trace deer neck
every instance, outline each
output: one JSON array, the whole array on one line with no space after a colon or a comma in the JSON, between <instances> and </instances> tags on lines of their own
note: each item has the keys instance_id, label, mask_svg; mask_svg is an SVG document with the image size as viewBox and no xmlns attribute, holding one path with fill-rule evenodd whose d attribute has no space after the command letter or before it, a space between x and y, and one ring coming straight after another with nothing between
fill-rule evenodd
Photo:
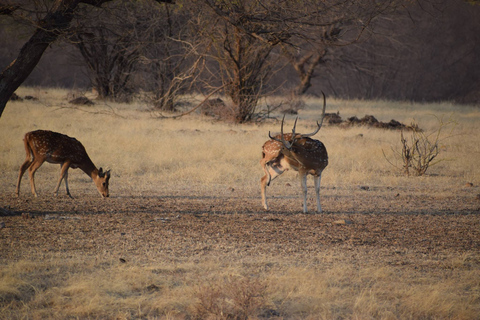
<instances>
[{"instance_id":1,"label":"deer neck","mask_svg":"<svg viewBox=\"0 0 480 320\"><path fill-rule=\"evenodd\" d=\"M298 167L302 167L303 165L302 163L294 153L287 149L283 149L285 150L282 150L283 157L287 160L287 163L293 167L298 168Z\"/></svg>"},{"instance_id":2,"label":"deer neck","mask_svg":"<svg viewBox=\"0 0 480 320\"><path fill-rule=\"evenodd\" d=\"M304 163L297 157L293 155L290 157L286 157L289 159L289 163L298 170L299 169L304 168L306 167Z\"/></svg>"},{"instance_id":3,"label":"deer neck","mask_svg":"<svg viewBox=\"0 0 480 320\"><path fill-rule=\"evenodd\" d=\"M284 156L288 159L290 163L296 167L301 168L305 168L308 166L309 160L302 156L298 149L304 149L300 146L295 146L297 150L297 152L292 150L284 149L283 152Z\"/></svg>"},{"instance_id":4,"label":"deer neck","mask_svg":"<svg viewBox=\"0 0 480 320\"><path fill-rule=\"evenodd\" d=\"M90 177L93 179L95 179L98 175L99 170L96 167L90 159L89 158L82 164L78 167Z\"/></svg>"}]
</instances>

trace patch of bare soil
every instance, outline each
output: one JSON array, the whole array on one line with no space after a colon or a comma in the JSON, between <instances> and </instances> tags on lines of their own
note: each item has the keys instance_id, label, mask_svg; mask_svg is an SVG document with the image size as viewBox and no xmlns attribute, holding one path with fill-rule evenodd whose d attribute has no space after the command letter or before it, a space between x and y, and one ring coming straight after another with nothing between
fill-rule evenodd
<instances>
[{"instance_id":1,"label":"patch of bare soil","mask_svg":"<svg viewBox=\"0 0 480 320\"><path fill-rule=\"evenodd\" d=\"M29 257L99 255L117 259L143 261L154 259L169 261L195 257L238 256L259 256L283 258L300 264L304 261L310 263L322 253L328 251L343 252L363 263L378 261L391 265L409 266L415 268L442 268L442 258L473 253L477 260L480 249L480 202L475 196L475 191L460 192L455 195L430 196L420 193L415 196L393 189L379 190L364 187L352 190L348 196L331 190L324 190L323 205L325 213L300 214L301 200L298 196L270 196L272 211L266 212L261 209L259 195L245 195L234 189L214 195L146 194L139 196L116 196L106 199L88 196L77 196L74 200L64 196L55 197L47 195L37 198L25 194L19 199L10 194L0 195L1 206L6 210L0 218L0 258L6 262ZM310 199L310 208L314 208L314 199ZM435 257L435 263L427 262L431 257Z\"/></svg>"}]
</instances>

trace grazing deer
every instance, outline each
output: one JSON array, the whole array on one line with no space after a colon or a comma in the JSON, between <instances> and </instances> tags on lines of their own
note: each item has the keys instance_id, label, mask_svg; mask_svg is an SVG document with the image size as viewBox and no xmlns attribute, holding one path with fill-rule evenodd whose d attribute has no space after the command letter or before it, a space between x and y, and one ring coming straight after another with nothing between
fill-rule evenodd
<instances>
[{"instance_id":1,"label":"grazing deer","mask_svg":"<svg viewBox=\"0 0 480 320\"><path fill-rule=\"evenodd\" d=\"M268 210L266 195L266 188L270 183L274 179L287 170L291 169L298 171L303 191L304 200L303 205L303 212L307 214L307 175L310 174L314 176L315 189L317 201L317 211L321 213L320 195L319 197L321 176L322 172L328 164L328 156L327 151L323 143L310 137L314 136L321 128L325 114L326 102L325 96L323 93L323 110L321 120L317 122L317 127L315 131L309 134L305 134L295 133L297 118L291 133L284 134L283 129L285 116L283 117L281 127L281 133L274 136L269 133L270 140L266 141L262 148L262 159L260 162L266 174L261 179L261 190L262 202L265 209Z\"/></svg>"},{"instance_id":2,"label":"grazing deer","mask_svg":"<svg viewBox=\"0 0 480 320\"><path fill-rule=\"evenodd\" d=\"M37 169L45 162L60 164L61 168L60 178L54 191L56 196L63 178L65 181L66 191L67 195L73 198L69 192L68 181L68 168L79 168L91 177L102 197L109 197L108 187L110 176L110 170L103 172L102 168L97 169L89 157L83 145L77 139L55 132L43 130L38 130L26 133L23 139L26 153L26 159L20 168L16 190L17 197L19 196L21 179L27 168L29 169L29 175L32 193L37 197L34 179L34 175Z\"/></svg>"}]
</instances>

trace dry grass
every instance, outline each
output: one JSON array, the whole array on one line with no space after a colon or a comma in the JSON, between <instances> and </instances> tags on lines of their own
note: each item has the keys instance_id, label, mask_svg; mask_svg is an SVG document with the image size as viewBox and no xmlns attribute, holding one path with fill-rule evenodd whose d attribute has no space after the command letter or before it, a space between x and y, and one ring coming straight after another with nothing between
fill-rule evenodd
<instances>
[{"instance_id":1,"label":"dry grass","mask_svg":"<svg viewBox=\"0 0 480 320\"><path fill-rule=\"evenodd\" d=\"M1 148L2 154L1 171L14 173L25 157L21 140L25 132L35 129L43 128L61 132L78 138L85 146L95 164L111 168L116 182L111 187L123 193L135 188L138 193L138 187L182 181L189 184L199 184L207 187L213 184L238 185L256 188L258 177L262 172L258 164L261 144L267 139L268 131L278 131L279 123L260 125L236 125L213 122L201 116L191 116L178 120L153 118L144 105L102 105L74 110L65 101L66 91L51 89L46 90L23 88L19 93L39 96L39 101L11 102L0 120L3 139ZM431 173L439 179L466 179L475 184L480 184L480 169L475 158L480 152L478 140L479 129L476 123L480 117L480 110L476 108L458 107L451 104L426 104L356 101L341 101L329 99L327 111L340 111L343 118L372 114L382 121L393 119L409 124L414 118L424 130L434 130L438 125L437 117L454 118L458 124L443 142L441 157L448 161L431 168ZM324 127L317 136L327 147L330 157L330 164L323 178L324 185L392 184L405 183L405 179L383 158L382 149L388 153L392 146L396 147L400 143L399 132L364 128L341 129L333 127ZM319 111L321 100L308 99L306 110L300 111L299 130L313 130ZM59 169L46 166L39 171ZM293 125L293 116L291 116L287 125ZM290 181L296 176L289 174Z\"/></svg>"},{"instance_id":2,"label":"dry grass","mask_svg":"<svg viewBox=\"0 0 480 320\"><path fill-rule=\"evenodd\" d=\"M162 261L155 248L162 244L141 242L128 252L133 256L127 263L122 263L107 250L128 251L121 243L106 243L100 253L92 238L91 250L84 248L78 251L59 250L52 253L43 247L18 254L15 260L0 254L0 319L263 319L478 319L480 315L480 257L478 251L451 252L434 255L422 255L413 248L405 253L404 261L423 259L424 266L396 265L375 259L378 253L365 246L350 252L347 247L328 249L314 255L276 255L252 254L244 254L231 243L219 255L187 256L169 256L169 260ZM250 199L258 196L259 180L263 173L259 165L261 145L267 138L268 131L279 131L279 123L235 125L213 121L200 115L191 115L179 120L154 118L143 104L103 104L75 109L66 104L67 91L54 89L21 88L17 94L37 96L39 101L10 102L0 120L0 171L2 175L0 192L13 194L18 170L24 159L22 139L25 132L42 128L61 132L77 138L82 142L96 165L110 168L113 174L110 191L113 201L150 195L157 197L181 195L192 198L223 194L234 187L237 197ZM384 199L388 188L400 189L405 199L424 194L426 200L436 196L454 200L457 194L474 194L480 184L478 157L480 153L480 109L448 104L423 104L359 101L346 101L327 99L327 112L340 111L343 118L371 114L383 121L394 119L407 124L414 119L425 130L435 130L438 117L453 117L458 124L443 142L441 156L446 160L431 168L425 177L409 178L402 175L385 160L382 152L400 143L399 133L361 127L348 129L325 126L317 136L328 147L330 163L322 179L322 193L327 199L326 211L355 207L355 199L348 205L336 200L363 197L356 194L358 186L366 185L376 192L376 199ZM269 197L281 196L301 207L297 188L287 188L285 183L298 184L295 173L286 173L269 187ZM37 189L41 197L48 200L55 185L59 168L45 163L36 175ZM312 98L306 100L306 109L300 111L298 130L306 131L314 128L322 101ZM83 194L97 196L95 188L84 174L76 170L69 174L72 196ZM199 251L207 244L187 238L184 245ZM22 193L26 200L36 203L31 197L27 180L24 176ZM366 209L374 213L390 206L386 203L372 204ZM229 225L219 226L226 233L235 232ZM467 181L476 187L468 192L463 189ZM12 199L8 206L20 203ZM428 211L429 203L420 202L425 207ZM57 239L53 247L62 245ZM235 218L238 212L228 212ZM287 125L294 124L291 116ZM75 224L66 220L65 225Z\"/></svg>"},{"instance_id":3,"label":"dry grass","mask_svg":"<svg viewBox=\"0 0 480 320\"><path fill-rule=\"evenodd\" d=\"M2 285L0 292L0 319L40 318L45 319L72 318L109 319L255 319L260 318L299 319L476 319L480 311L478 305L480 295L479 270L458 270L446 277L390 267L372 265L359 268L351 264L335 263L332 269L319 266L286 266L285 262L275 263L260 260L253 266L209 262L197 264L193 263L141 265L121 264L111 261L89 261L70 259L66 261L50 260L46 262L21 261L0 267L0 278ZM259 271L258 265L263 266L264 270Z\"/></svg>"}]
</instances>

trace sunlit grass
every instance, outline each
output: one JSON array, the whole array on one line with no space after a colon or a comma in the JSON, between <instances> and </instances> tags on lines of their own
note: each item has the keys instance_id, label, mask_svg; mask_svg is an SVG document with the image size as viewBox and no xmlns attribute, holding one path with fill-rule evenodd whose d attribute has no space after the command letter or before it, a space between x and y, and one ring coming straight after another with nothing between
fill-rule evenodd
<instances>
[{"instance_id":1,"label":"sunlit grass","mask_svg":"<svg viewBox=\"0 0 480 320\"><path fill-rule=\"evenodd\" d=\"M15 172L25 158L22 139L25 132L41 128L61 132L79 139L96 165L112 169L113 177L112 183L127 188L138 181L141 185L174 184L181 182L207 185L216 184L254 186L263 173L259 165L261 146L268 138L268 131L279 131L279 123L270 122L260 125L251 124L237 125L213 121L209 118L194 114L180 119L161 119L153 117L146 105L135 103L129 105L97 102L97 106L73 108L66 101L66 90L21 88L18 94L39 96L39 101L10 102L0 120L0 133L2 137L0 171ZM327 112L339 112L344 119L354 115L362 117L366 114L371 114L381 121L397 120L407 124L415 120L423 130L435 130L439 127L438 119L453 119L458 125L449 127L441 144L441 159L448 160L428 170L440 179L447 175L454 183L462 183L466 179L475 184L480 183L480 170L475 160L480 151L477 141L480 131L476 124L480 116L480 110L469 107L460 107L449 103L435 104L420 104L380 101L347 101L327 99ZM402 183L401 172L387 162L382 154L393 157L391 148L399 148L399 132L358 127L347 129L342 129L325 125L316 137L327 145L330 160L322 181L323 185L392 184ZM304 132L312 130L319 115L321 104L321 99L307 98L305 110L300 110L297 130ZM286 181L296 179L294 174L287 174L279 178ZM56 172L59 168L46 165L38 171L49 170ZM286 127L293 126L294 116L287 116Z\"/></svg>"}]
</instances>

